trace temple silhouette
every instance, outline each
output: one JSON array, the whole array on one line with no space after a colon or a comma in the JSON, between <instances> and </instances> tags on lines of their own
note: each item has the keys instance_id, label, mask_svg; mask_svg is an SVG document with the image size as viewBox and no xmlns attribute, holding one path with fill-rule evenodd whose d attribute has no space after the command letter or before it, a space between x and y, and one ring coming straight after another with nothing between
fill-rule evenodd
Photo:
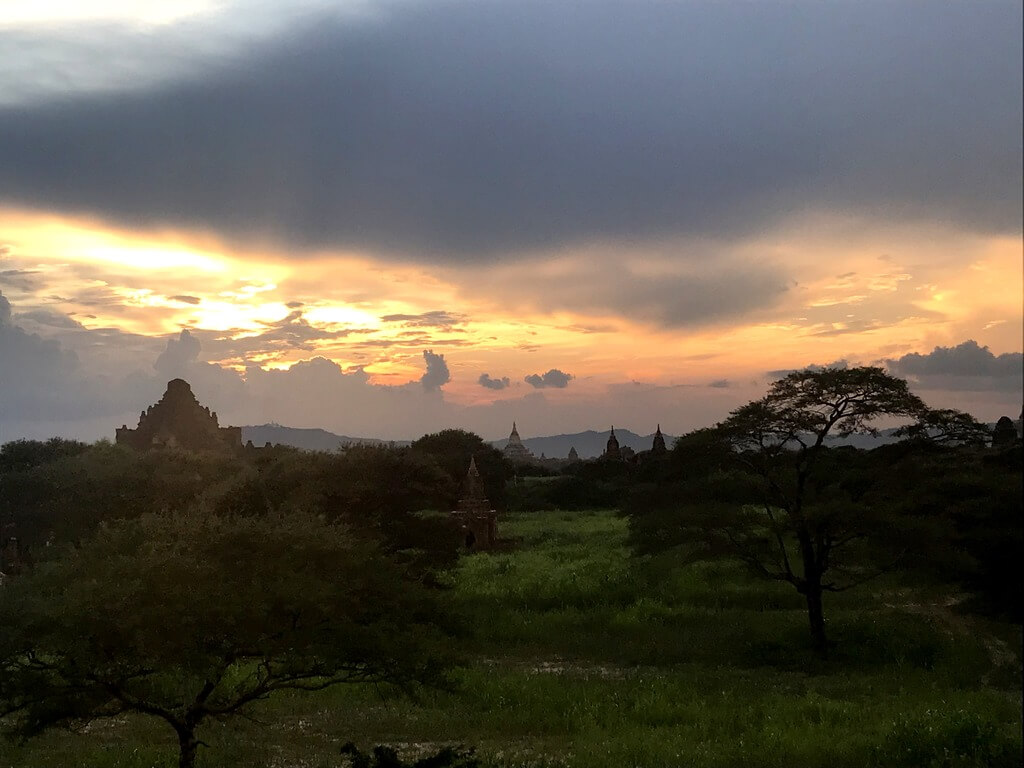
<instances>
[{"instance_id":1,"label":"temple silhouette","mask_svg":"<svg viewBox=\"0 0 1024 768\"><path fill-rule=\"evenodd\" d=\"M160 400L141 413L137 428L131 429L124 425L116 430L115 440L117 444L126 445L140 451L168 447L177 447L195 451L232 452L242 450L242 427L219 427L217 414L199 403L187 382L182 379L175 379L168 382L166 391Z\"/></svg>"},{"instance_id":2,"label":"temple silhouette","mask_svg":"<svg viewBox=\"0 0 1024 768\"><path fill-rule=\"evenodd\" d=\"M525 462L531 462L536 459L532 453L522 442L515 423L513 422L512 430L503 452L505 458L512 461Z\"/></svg>"}]
</instances>

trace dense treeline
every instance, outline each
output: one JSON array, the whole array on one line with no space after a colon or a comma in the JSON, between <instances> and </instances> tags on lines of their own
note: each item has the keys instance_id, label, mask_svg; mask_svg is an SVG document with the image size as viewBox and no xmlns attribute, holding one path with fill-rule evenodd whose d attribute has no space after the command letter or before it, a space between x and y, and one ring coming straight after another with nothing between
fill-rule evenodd
<instances>
[{"instance_id":1,"label":"dense treeline","mask_svg":"<svg viewBox=\"0 0 1024 768\"><path fill-rule=\"evenodd\" d=\"M420 686L445 687L456 656L451 638L461 632L438 575L458 557L462 536L444 511L453 508L471 459L475 459L488 489L501 503L505 468L500 455L474 435L451 429L405 448L354 446L330 455L279 447L230 455L165 449L141 453L105 442L90 446L65 440L11 442L0 449L0 520L7 577L0 592L0 722L20 737L125 713L145 714L165 722L178 737L180 768L195 766L203 723L229 718L279 691L313 691L344 683L376 683L410 692Z\"/></svg>"},{"instance_id":2,"label":"dense treeline","mask_svg":"<svg viewBox=\"0 0 1024 768\"><path fill-rule=\"evenodd\" d=\"M455 556L455 540L445 519L418 513L429 510L446 511L456 506L471 457L475 459L493 505L503 509L507 468L500 453L472 434L457 429L424 436L409 448L354 445L336 453L307 452L281 445L236 455L167 449L141 453L103 441L93 445L63 440L10 442L0 448L0 523L5 539L15 536L24 559L31 560L46 543L75 542L89 535L103 521L194 509L230 516L304 512L343 522L352 529L382 537L392 551L428 550L438 564Z\"/></svg>"}]
</instances>

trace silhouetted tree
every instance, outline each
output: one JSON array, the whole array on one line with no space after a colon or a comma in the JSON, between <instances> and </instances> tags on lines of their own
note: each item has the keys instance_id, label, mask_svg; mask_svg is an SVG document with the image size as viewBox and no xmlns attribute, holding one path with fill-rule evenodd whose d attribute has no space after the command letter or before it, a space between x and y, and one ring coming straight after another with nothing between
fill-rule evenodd
<instances>
[{"instance_id":1,"label":"silhouetted tree","mask_svg":"<svg viewBox=\"0 0 1024 768\"><path fill-rule=\"evenodd\" d=\"M1024 560L1024 540L1021 522L1024 517L1022 477L1024 466L1020 444L1001 450L923 443L880 447L863 458L857 471L850 473L845 483L864 490L861 502L890 510L891 525L887 528L887 537L898 536L912 544L909 564L931 570L934 576L970 590L973 594L969 607L1006 616L1019 623L1024 615L1018 592Z\"/></svg>"},{"instance_id":2,"label":"silhouetted tree","mask_svg":"<svg viewBox=\"0 0 1024 768\"><path fill-rule=\"evenodd\" d=\"M692 558L737 557L762 577L791 583L805 599L813 648L824 655L827 648L822 593L845 590L878 574L876 569L866 570L860 562L843 562L842 553L886 526L886 509L858 502L840 486L849 458L842 449L828 449L827 438L876 433L874 422L881 417L921 418L928 412L921 400L910 392L905 382L872 367L795 372L775 382L765 397L739 408L713 430L688 438L704 445L710 457L704 471L671 485L638 494L630 503L634 541L639 551L652 551L685 544Z\"/></svg>"},{"instance_id":3,"label":"silhouetted tree","mask_svg":"<svg viewBox=\"0 0 1024 768\"><path fill-rule=\"evenodd\" d=\"M12 462L0 471L0 519L29 551L45 542L74 541L91 533L101 521L186 508L197 502L203 495L240 471L243 463L233 456L202 455L172 449L140 453L125 447L103 442L83 448L80 443L56 453L44 462Z\"/></svg>"},{"instance_id":4,"label":"silhouetted tree","mask_svg":"<svg viewBox=\"0 0 1024 768\"><path fill-rule=\"evenodd\" d=\"M438 595L412 579L377 546L313 515L293 513L231 519L213 516L153 515L106 524L80 546L43 561L0 591L0 717L11 732L27 738L48 729L131 712L162 719L178 736L180 768L193 768L199 743L197 731L208 719L227 719L280 690L312 691L347 682L375 682L409 689L420 684L443 685L448 655L442 623L447 615Z\"/></svg>"},{"instance_id":5,"label":"silhouetted tree","mask_svg":"<svg viewBox=\"0 0 1024 768\"><path fill-rule=\"evenodd\" d=\"M497 509L505 509L505 484L510 474L501 452L485 442L476 434L458 429L448 429L425 435L412 443L412 452L431 457L452 480L453 493L447 500L448 508L455 508L471 459L475 458L477 467L485 486L488 498Z\"/></svg>"},{"instance_id":6,"label":"silhouetted tree","mask_svg":"<svg viewBox=\"0 0 1024 768\"><path fill-rule=\"evenodd\" d=\"M89 445L83 442L55 437L46 441L26 440L17 440L0 445L0 473L27 470L64 458L74 456L88 450Z\"/></svg>"},{"instance_id":7,"label":"silhouetted tree","mask_svg":"<svg viewBox=\"0 0 1024 768\"><path fill-rule=\"evenodd\" d=\"M951 409L925 409L914 423L899 428L895 433L897 437L904 437L916 440L922 440L944 445L967 445L982 446L991 439L991 432L987 426L979 422L969 414Z\"/></svg>"},{"instance_id":8,"label":"silhouetted tree","mask_svg":"<svg viewBox=\"0 0 1024 768\"><path fill-rule=\"evenodd\" d=\"M423 514L425 510L448 509L448 499L456 493L456 485L431 456L404 448L356 445L334 454L276 448L257 457L254 465L238 475L212 502L219 512L237 514L261 514L271 511L286 513L294 511L321 514L329 520L342 522L354 532L377 537L388 552L401 554L410 567L429 568L453 562L457 556L459 539L456 529L445 516Z\"/></svg>"}]
</instances>

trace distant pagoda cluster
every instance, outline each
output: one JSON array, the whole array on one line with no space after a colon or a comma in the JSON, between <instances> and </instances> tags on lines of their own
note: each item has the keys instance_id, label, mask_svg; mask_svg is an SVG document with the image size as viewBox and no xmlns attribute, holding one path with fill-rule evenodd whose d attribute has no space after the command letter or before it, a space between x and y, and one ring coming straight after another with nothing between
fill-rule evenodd
<instances>
[{"instance_id":1,"label":"distant pagoda cluster","mask_svg":"<svg viewBox=\"0 0 1024 768\"><path fill-rule=\"evenodd\" d=\"M520 464L529 463L555 467L581 460L575 446L571 446L566 459L548 458L543 454L538 458L525 446L517 429L517 424L513 421L512 430L503 451L503 455L507 460ZM612 425L605 448L599 459L606 461L630 461L638 456L631 447L621 447ZM643 460L644 456L661 457L667 455L667 448L664 436L658 423L650 451L640 452L639 458Z\"/></svg>"},{"instance_id":2,"label":"distant pagoda cluster","mask_svg":"<svg viewBox=\"0 0 1024 768\"><path fill-rule=\"evenodd\" d=\"M228 452L240 450L242 446L242 433L240 427L219 427L217 414L199 403L187 382L182 379L175 379L168 382L166 392L160 400L141 413L137 428L131 429L124 425L116 430L116 443L128 446L140 451L165 447L175 447L198 451Z\"/></svg>"}]
</instances>

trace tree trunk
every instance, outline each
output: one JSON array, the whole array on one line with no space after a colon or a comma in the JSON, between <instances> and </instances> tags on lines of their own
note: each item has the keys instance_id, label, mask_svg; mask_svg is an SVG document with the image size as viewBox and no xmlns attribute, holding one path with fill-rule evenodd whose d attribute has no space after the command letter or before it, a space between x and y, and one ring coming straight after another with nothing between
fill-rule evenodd
<instances>
[{"instance_id":1,"label":"tree trunk","mask_svg":"<svg viewBox=\"0 0 1024 768\"><path fill-rule=\"evenodd\" d=\"M827 656L828 648L828 643L825 631L825 625L823 613L822 592L820 579L812 579L806 584L805 595L807 603L809 623L813 649L821 657Z\"/></svg>"},{"instance_id":2,"label":"tree trunk","mask_svg":"<svg viewBox=\"0 0 1024 768\"><path fill-rule=\"evenodd\" d=\"M179 748L179 768L194 768L199 743L195 736L194 731L186 728L178 728Z\"/></svg>"}]
</instances>

